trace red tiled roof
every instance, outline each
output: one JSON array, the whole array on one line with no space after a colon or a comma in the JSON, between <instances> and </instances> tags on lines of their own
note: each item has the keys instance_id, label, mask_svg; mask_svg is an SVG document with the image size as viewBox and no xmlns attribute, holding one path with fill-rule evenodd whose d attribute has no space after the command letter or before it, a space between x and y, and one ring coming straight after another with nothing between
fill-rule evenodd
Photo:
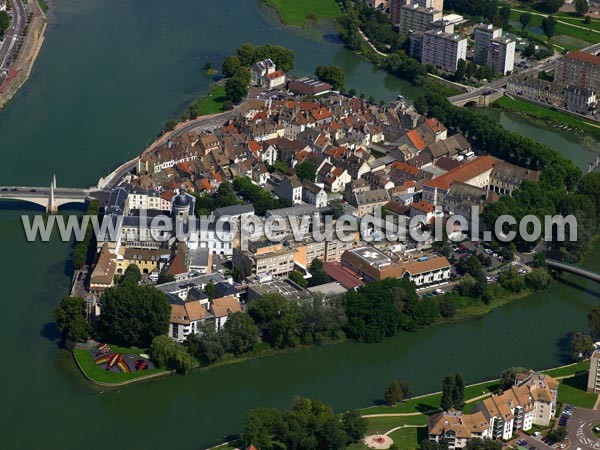
<instances>
[{"instance_id":1,"label":"red tiled roof","mask_svg":"<svg viewBox=\"0 0 600 450\"><path fill-rule=\"evenodd\" d=\"M434 211L434 206L430 203L426 201L422 201L420 202L413 203L412 202L411 207L422 212L428 213Z\"/></svg>"},{"instance_id":2,"label":"red tiled roof","mask_svg":"<svg viewBox=\"0 0 600 450\"><path fill-rule=\"evenodd\" d=\"M488 170L491 170L495 163L499 161L497 158L488 155L486 156L478 157L458 167L447 172L441 176L427 182L425 185L429 187L436 188L449 189L449 188L453 182L466 182L472 179L478 175Z\"/></svg>"},{"instance_id":3,"label":"red tiled roof","mask_svg":"<svg viewBox=\"0 0 600 450\"><path fill-rule=\"evenodd\" d=\"M406 134L409 139L414 147L418 150L422 150L426 148L426 145L422 139L419 135L415 130L411 130L406 133Z\"/></svg>"},{"instance_id":4,"label":"red tiled roof","mask_svg":"<svg viewBox=\"0 0 600 450\"><path fill-rule=\"evenodd\" d=\"M600 64L600 56L594 55L589 53L578 51L571 51L567 53L566 57L578 60L592 64Z\"/></svg>"},{"instance_id":5,"label":"red tiled roof","mask_svg":"<svg viewBox=\"0 0 600 450\"><path fill-rule=\"evenodd\" d=\"M360 286L364 284L357 275L349 269L344 267L340 264L335 262L325 262L323 265L323 269L329 276L340 284L347 289L353 289Z\"/></svg>"}]
</instances>

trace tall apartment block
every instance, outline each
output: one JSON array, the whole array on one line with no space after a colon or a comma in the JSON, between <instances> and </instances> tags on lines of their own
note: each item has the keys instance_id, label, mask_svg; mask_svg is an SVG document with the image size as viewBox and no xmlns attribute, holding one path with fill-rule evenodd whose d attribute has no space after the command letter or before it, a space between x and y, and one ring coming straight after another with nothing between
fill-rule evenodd
<instances>
[{"instance_id":1,"label":"tall apartment block","mask_svg":"<svg viewBox=\"0 0 600 450\"><path fill-rule=\"evenodd\" d=\"M588 380L587 391L590 393L600 393L600 350L596 350L592 355L590 359L590 368Z\"/></svg>"},{"instance_id":2,"label":"tall apartment block","mask_svg":"<svg viewBox=\"0 0 600 450\"><path fill-rule=\"evenodd\" d=\"M421 62L424 64L431 64L438 68L452 73L456 71L458 62L461 59L466 60L467 48L467 38L458 34L451 34L438 30L428 30L423 35L421 54Z\"/></svg>"},{"instance_id":3,"label":"tall apartment block","mask_svg":"<svg viewBox=\"0 0 600 450\"><path fill-rule=\"evenodd\" d=\"M400 34L408 36L413 32L424 32L430 29L432 23L441 20L443 16L443 12L430 7L429 8L421 6L417 4L409 4L401 6L400 17L400 21L398 25L399 31Z\"/></svg>"},{"instance_id":4,"label":"tall apartment block","mask_svg":"<svg viewBox=\"0 0 600 450\"><path fill-rule=\"evenodd\" d=\"M504 75L514 69L514 59L516 44L513 40L503 37L502 28L498 28L491 25L480 24L474 28L474 38L475 42L474 55L474 61L476 64L488 66L496 73Z\"/></svg>"}]
</instances>

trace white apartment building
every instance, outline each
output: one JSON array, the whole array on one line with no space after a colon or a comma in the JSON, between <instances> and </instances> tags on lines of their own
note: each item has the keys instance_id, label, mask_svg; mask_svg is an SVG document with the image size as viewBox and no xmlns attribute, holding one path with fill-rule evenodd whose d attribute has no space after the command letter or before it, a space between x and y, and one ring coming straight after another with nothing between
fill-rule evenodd
<instances>
[{"instance_id":1,"label":"white apartment building","mask_svg":"<svg viewBox=\"0 0 600 450\"><path fill-rule=\"evenodd\" d=\"M441 31L431 30L424 33L422 46L421 61L424 64L430 64L442 70L454 73L457 68L458 61L462 59L466 61L467 47L467 39L461 35L445 33Z\"/></svg>"},{"instance_id":2,"label":"white apartment building","mask_svg":"<svg viewBox=\"0 0 600 450\"><path fill-rule=\"evenodd\" d=\"M480 24L474 27L474 38L475 44L473 61L477 64L481 65L485 65L487 64L490 45L492 40L502 38L502 29L486 24Z\"/></svg>"},{"instance_id":3,"label":"white apartment building","mask_svg":"<svg viewBox=\"0 0 600 450\"><path fill-rule=\"evenodd\" d=\"M590 368L587 387L587 391L591 393L600 393L600 350L596 350L592 355L590 359Z\"/></svg>"}]
</instances>

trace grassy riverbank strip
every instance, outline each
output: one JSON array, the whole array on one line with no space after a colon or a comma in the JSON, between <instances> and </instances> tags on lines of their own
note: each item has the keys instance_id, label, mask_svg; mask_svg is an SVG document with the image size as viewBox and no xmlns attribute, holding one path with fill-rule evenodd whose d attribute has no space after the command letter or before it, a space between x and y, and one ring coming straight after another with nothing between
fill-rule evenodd
<instances>
[{"instance_id":1,"label":"grassy riverbank strip","mask_svg":"<svg viewBox=\"0 0 600 450\"><path fill-rule=\"evenodd\" d=\"M261 0L267 5L275 9L282 23L288 25L302 27L311 21L323 19L333 19L343 16L340 7L336 0L305 0L301 2L297 0Z\"/></svg>"},{"instance_id":2,"label":"grassy riverbank strip","mask_svg":"<svg viewBox=\"0 0 600 450\"><path fill-rule=\"evenodd\" d=\"M600 126L587 121L577 116L571 115L565 112L540 105L516 98L504 96L494 102L492 106L505 111L522 114L531 118L546 121L558 125L565 125L576 130L590 134L596 138L600 138Z\"/></svg>"}]
</instances>

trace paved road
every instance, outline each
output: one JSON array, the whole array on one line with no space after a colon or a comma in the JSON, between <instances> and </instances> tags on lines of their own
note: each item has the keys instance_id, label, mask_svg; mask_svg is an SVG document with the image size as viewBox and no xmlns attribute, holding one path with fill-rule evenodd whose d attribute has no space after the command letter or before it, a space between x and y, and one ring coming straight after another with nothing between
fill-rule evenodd
<instances>
[{"instance_id":1,"label":"paved road","mask_svg":"<svg viewBox=\"0 0 600 450\"><path fill-rule=\"evenodd\" d=\"M25 25L26 17L25 8L22 0L8 0L12 5L12 12L13 16L10 27L5 33L4 41L0 47L0 71L8 70L17 45L18 39L22 32Z\"/></svg>"},{"instance_id":2,"label":"paved road","mask_svg":"<svg viewBox=\"0 0 600 450\"><path fill-rule=\"evenodd\" d=\"M592 428L600 424L600 412L579 407L574 410L567 426L569 437L571 441L570 450L600 450L600 439L594 435Z\"/></svg>"}]
</instances>

